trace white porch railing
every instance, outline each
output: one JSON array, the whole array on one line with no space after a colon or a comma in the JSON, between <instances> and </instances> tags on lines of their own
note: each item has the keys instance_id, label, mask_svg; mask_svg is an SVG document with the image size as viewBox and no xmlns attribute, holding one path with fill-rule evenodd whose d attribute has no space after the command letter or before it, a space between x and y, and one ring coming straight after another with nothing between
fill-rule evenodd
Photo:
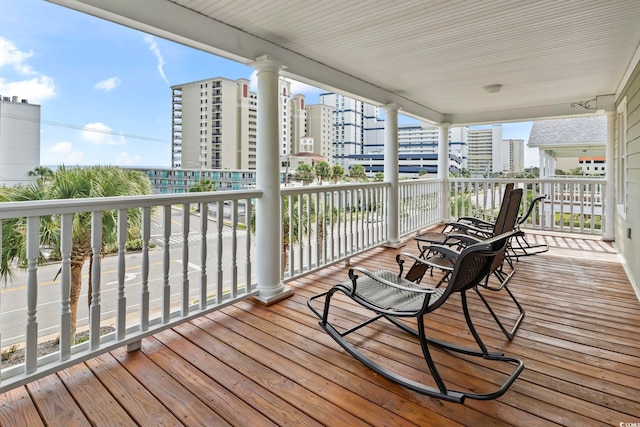
<instances>
[{"instance_id":1,"label":"white porch railing","mask_svg":"<svg viewBox=\"0 0 640 427\"><path fill-rule=\"evenodd\" d=\"M499 210L504 190L504 185L508 182L514 182L517 188L524 188L524 194L521 210L521 214L527 211L531 202L540 195L546 195L545 199L533 212L523 227L584 234L601 234L606 190L606 181L602 179L547 178L543 179L456 179L450 179L452 200L451 217L470 216L485 217L490 220L495 219Z\"/></svg>"},{"instance_id":2,"label":"white porch railing","mask_svg":"<svg viewBox=\"0 0 640 427\"><path fill-rule=\"evenodd\" d=\"M0 301L0 347L6 350L12 344L25 349L25 363L1 369L0 393L123 345L135 349L143 337L256 294L252 268L259 253L252 234L253 201L263 195L259 190L116 198L60 200L0 204L0 222L23 217L28 238L26 250L27 268L2 290ZM288 280L350 257L386 242L388 238L387 219L389 183L370 183L355 185L325 185L282 189L282 280ZM605 191L604 180L555 179L542 180L450 179L451 217L471 215L494 219L499 208L505 184L510 181L525 189L523 212L535 197L543 193L548 197L531 216L524 227L583 233L600 233ZM84 303L87 294L82 295L78 307L78 330L88 329L89 341L76 345L71 344L70 303L71 224L74 214L89 212L92 216L92 247L95 255L102 250L102 212L116 210L119 224L117 248L113 256L93 257L92 302L90 308ZM440 193L443 181L426 179L399 182L400 235L406 235L448 219L441 218ZM41 218L51 216L61 223L60 261L39 266ZM142 210L141 252L126 251L127 213L132 209ZM60 338L60 350L38 358L38 344L44 340ZM101 326L112 326L113 332L101 335ZM46 274L53 278L60 269L60 279L47 280Z\"/></svg>"},{"instance_id":3,"label":"white porch railing","mask_svg":"<svg viewBox=\"0 0 640 427\"><path fill-rule=\"evenodd\" d=\"M437 224L442 221L441 197L442 185L442 180L432 179L421 179L419 180L404 180L399 182L399 196L400 202L399 211L400 235L406 235L426 227Z\"/></svg>"},{"instance_id":4,"label":"white porch railing","mask_svg":"<svg viewBox=\"0 0 640 427\"><path fill-rule=\"evenodd\" d=\"M179 323L256 294L252 276L252 267L255 251L250 229L239 222L252 217L252 199L261 197L261 191L194 193L179 195L57 200L0 204L0 222L18 218L26 225L27 243L26 251L27 265L26 272L18 270L15 279L3 287L0 303L1 347L6 351L11 345L24 349L24 363L3 369L0 378L0 393L123 345L136 348L142 338ZM91 307L86 306L86 282L78 306L78 332L88 328L89 341L72 346L70 303L72 235L71 231L74 214L91 213L92 281ZM43 265L38 263L42 248L40 244L40 226L42 217L52 217L61 225L61 237L60 260ZM102 251L103 211L118 211L117 248L113 256L100 257ZM141 252L127 253L127 215L134 209L142 210ZM38 358L38 343L59 338L59 351ZM101 327L113 327L113 332L101 335ZM60 279L42 280L42 276L57 277L58 270Z\"/></svg>"},{"instance_id":5,"label":"white porch railing","mask_svg":"<svg viewBox=\"0 0 640 427\"><path fill-rule=\"evenodd\" d=\"M316 270L325 266L350 257L384 243L387 239L387 229L386 216L389 183L368 183L352 185L325 185L309 186L281 189L283 228L282 279L289 279Z\"/></svg>"}]
</instances>

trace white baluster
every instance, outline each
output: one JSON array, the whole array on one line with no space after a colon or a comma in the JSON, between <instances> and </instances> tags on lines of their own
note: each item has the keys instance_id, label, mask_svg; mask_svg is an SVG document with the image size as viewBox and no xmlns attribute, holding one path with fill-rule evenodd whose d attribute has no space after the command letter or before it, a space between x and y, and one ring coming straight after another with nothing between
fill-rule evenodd
<instances>
[{"instance_id":1,"label":"white baluster","mask_svg":"<svg viewBox=\"0 0 640 427\"><path fill-rule=\"evenodd\" d=\"M163 208L163 222L162 226L163 248L163 268L162 281L163 285L162 290L162 322L165 323L169 322L170 318L170 284L169 280L170 266L170 247L171 225L171 205L165 205Z\"/></svg>"},{"instance_id":2,"label":"white baluster","mask_svg":"<svg viewBox=\"0 0 640 427\"><path fill-rule=\"evenodd\" d=\"M27 217L27 243L26 252L28 265L27 282L27 314L26 339L25 373L28 374L36 371L37 367L38 326L37 319L37 289L38 285L37 274L37 261L39 254L39 217Z\"/></svg>"},{"instance_id":3,"label":"white baluster","mask_svg":"<svg viewBox=\"0 0 640 427\"><path fill-rule=\"evenodd\" d=\"M126 256L126 244L128 232L127 226L128 218L128 214L127 209L118 209L118 227L117 231L118 249L118 271L117 273L118 283L116 321L116 331L117 339L121 340L125 338L126 328L126 301L125 290Z\"/></svg>"},{"instance_id":4,"label":"white baluster","mask_svg":"<svg viewBox=\"0 0 640 427\"><path fill-rule=\"evenodd\" d=\"M99 347L100 341L100 323L101 303L100 299L101 291L101 266L102 234L102 211L93 211L91 218L91 235L92 257L92 265L91 280L92 286L90 312L90 346L91 350L95 350Z\"/></svg>"},{"instance_id":5,"label":"white baluster","mask_svg":"<svg viewBox=\"0 0 640 427\"><path fill-rule=\"evenodd\" d=\"M71 344L71 322L70 299L71 268L70 265L70 256L72 248L72 226L73 214L65 214L61 216L61 240L60 244L61 262L61 320L60 343L60 360L67 360L71 354L70 350Z\"/></svg>"},{"instance_id":6,"label":"white baluster","mask_svg":"<svg viewBox=\"0 0 640 427\"><path fill-rule=\"evenodd\" d=\"M187 316L189 311L189 288L190 290L189 281L189 242L190 220L191 215L190 210L190 203L184 203L182 211L182 234L183 238L182 255L182 309L182 316Z\"/></svg>"},{"instance_id":7,"label":"white baluster","mask_svg":"<svg viewBox=\"0 0 640 427\"><path fill-rule=\"evenodd\" d=\"M245 212L246 234L246 279L245 292L249 292L251 288L252 277L251 270L251 227L250 227L252 215L252 206L251 199L246 199L245 204Z\"/></svg>"},{"instance_id":8,"label":"white baluster","mask_svg":"<svg viewBox=\"0 0 640 427\"><path fill-rule=\"evenodd\" d=\"M203 201L200 205L201 216L200 217L201 247L200 253L201 257L200 262L200 301L199 308L203 310L207 305L207 271L206 273L207 265L207 241L208 219L208 204Z\"/></svg>"},{"instance_id":9,"label":"white baluster","mask_svg":"<svg viewBox=\"0 0 640 427\"><path fill-rule=\"evenodd\" d=\"M223 238L222 234L223 230L224 212L224 203L221 199L217 203L217 216L216 220L217 232L217 272L216 295L216 300L218 304L222 302L223 296L223 270L222 266L223 252Z\"/></svg>"},{"instance_id":10,"label":"white baluster","mask_svg":"<svg viewBox=\"0 0 640 427\"><path fill-rule=\"evenodd\" d=\"M233 200L231 208L231 224L232 238L231 243L232 269L231 276L232 274L231 287L231 295L233 298L237 297L238 291L238 278L237 255L238 248L237 241L238 208L239 200Z\"/></svg>"},{"instance_id":11,"label":"white baluster","mask_svg":"<svg viewBox=\"0 0 640 427\"><path fill-rule=\"evenodd\" d=\"M141 291L141 312L140 325L142 331L148 330L149 326L149 314L150 310L149 303L149 261L149 245L151 225L151 207L144 207L143 210L142 239L142 245L141 280L142 284Z\"/></svg>"}]
</instances>

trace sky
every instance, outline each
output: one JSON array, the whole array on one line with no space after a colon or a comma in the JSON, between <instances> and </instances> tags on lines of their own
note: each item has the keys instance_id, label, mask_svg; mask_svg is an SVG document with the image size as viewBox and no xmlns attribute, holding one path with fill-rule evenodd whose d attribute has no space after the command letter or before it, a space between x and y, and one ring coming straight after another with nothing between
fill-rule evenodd
<instances>
[{"instance_id":1,"label":"sky","mask_svg":"<svg viewBox=\"0 0 640 427\"><path fill-rule=\"evenodd\" d=\"M56 5L40 0L0 0L0 95L15 96L41 106L41 164L47 166L110 164L124 166L169 167L171 162L171 86L216 77L252 79L253 69L241 64ZM503 139L528 139L531 123L503 124ZM305 93L307 105L317 103L322 90L292 81L292 93ZM538 166L537 150L526 148L525 166ZM411 122L409 118L400 117L399 123Z\"/></svg>"}]
</instances>

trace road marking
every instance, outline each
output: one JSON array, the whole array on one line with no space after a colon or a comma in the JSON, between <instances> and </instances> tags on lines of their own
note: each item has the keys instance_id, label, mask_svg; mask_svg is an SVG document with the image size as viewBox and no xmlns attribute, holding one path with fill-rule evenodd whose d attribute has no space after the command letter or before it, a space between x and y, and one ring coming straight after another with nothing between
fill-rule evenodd
<instances>
[{"instance_id":1,"label":"road marking","mask_svg":"<svg viewBox=\"0 0 640 427\"><path fill-rule=\"evenodd\" d=\"M126 273L125 276L124 281L130 281L136 278L137 275L133 273ZM110 282L105 283L105 286L116 285L120 282L116 281L118 280Z\"/></svg>"},{"instance_id":2,"label":"road marking","mask_svg":"<svg viewBox=\"0 0 640 427\"><path fill-rule=\"evenodd\" d=\"M202 270L200 266L189 262L187 265L197 271L201 271ZM177 263L182 264L182 261L180 260L176 260Z\"/></svg>"}]
</instances>

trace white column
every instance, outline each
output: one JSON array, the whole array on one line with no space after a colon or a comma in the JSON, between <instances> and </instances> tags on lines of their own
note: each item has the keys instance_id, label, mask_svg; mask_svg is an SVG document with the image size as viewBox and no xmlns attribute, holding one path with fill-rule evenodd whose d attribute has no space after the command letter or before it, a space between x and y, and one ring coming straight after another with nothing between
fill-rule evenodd
<instances>
[{"instance_id":1,"label":"white column","mask_svg":"<svg viewBox=\"0 0 640 427\"><path fill-rule=\"evenodd\" d=\"M397 248L403 246L399 238L399 170L398 147L398 106L394 104L389 104L384 107L385 114L384 145L384 181L392 184L388 191L387 224L388 241L386 245L392 247Z\"/></svg>"},{"instance_id":2,"label":"white column","mask_svg":"<svg viewBox=\"0 0 640 427\"><path fill-rule=\"evenodd\" d=\"M615 111L606 111L607 123L606 160L605 158L606 172L606 181L605 208L603 218L603 240L607 241L611 241L615 240L615 187L614 177L615 141Z\"/></svg>"},{"instance_id":3,"label":"white column","mask_svg":"<svg viewBox=\"0 0 640 427\"><path fill-rule=\"evenodd\" d=\"M441 218L444 223L450 219L450 205L449 196L450 192L449 173L449 123L444 123L440 125L439 132L437 178L442 181L441 194Z\"/></svg>"},{"instance_id":4,"label":"white column","mask_svg":"<svg viewBox=\"0 0 640 427\"><path fill-rule=\"evenodd\" d=\"M279 172L279 155L280 151L279 136L279 101L278 81L281 65L265 56L257 58L253 66L257 72L258 91L257 100L257 114L256 183L257 189L263 192L262 197L256 200L256 263L257 286L260 293L255 298L266 305L271 304L291 295L291 290L285 287L281 280L281 262L280 258L282 250Z\"/></svg>"}]
</instances>

